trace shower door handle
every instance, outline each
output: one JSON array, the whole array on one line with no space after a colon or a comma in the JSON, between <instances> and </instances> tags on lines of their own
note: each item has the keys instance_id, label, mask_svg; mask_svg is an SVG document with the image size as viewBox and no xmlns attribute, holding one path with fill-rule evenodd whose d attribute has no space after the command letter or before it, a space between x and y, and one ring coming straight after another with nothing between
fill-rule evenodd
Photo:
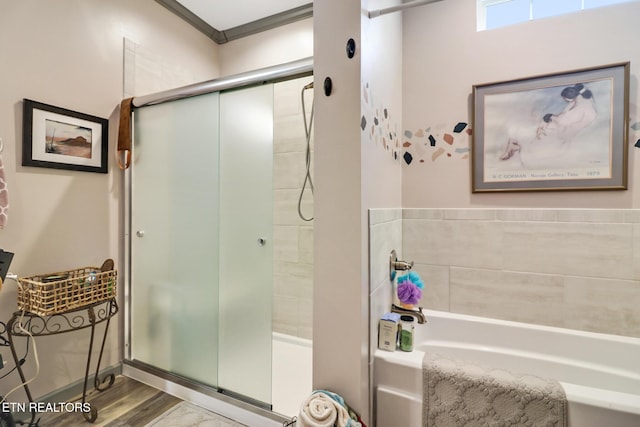
<instances>
[{"instance_id":1,"label":"shower door handle","mask_svg":"<svg viewBox=\"0 0 640 427\"><path fill-rule=\"evenodd\" d=\"M266 239L262 238L258 238L257 241L258 246L263 247L266 245Z\"/></svg>"},{"instance_id":2,"label":"shower door handle","mask_svg":"<svg viewBox=\"0 0 640 427\"><path fill-rule=\"evenodd\" d=\"M145 232L143 230L139 230L137 231L136 232L136 236L140 238L144 237Z\"/></svg>"}]
</instances>

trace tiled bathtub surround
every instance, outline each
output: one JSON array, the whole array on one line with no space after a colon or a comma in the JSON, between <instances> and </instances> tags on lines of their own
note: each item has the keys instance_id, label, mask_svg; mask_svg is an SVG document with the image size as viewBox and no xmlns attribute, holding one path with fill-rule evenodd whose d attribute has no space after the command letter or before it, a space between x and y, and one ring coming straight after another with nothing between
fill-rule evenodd
<instances>
[{"instance_id":1,"label":"tiled bathtub surround","mask_svg":"<svg viewBox=\"0 0 640 427\"><path fill-rule=\"evenodd\" d=\"M403 209L402 214L402 251L404 258L415 262L414 271L418 272L425 283L422 305L427 308L546 325L613 334L640 337L640 210L557 209Z\"/></svg>"},{"instance_id":2,"label":"tiled bathtub surround","mask_svg":"<svg viewBox=\"0 0 640 427\"><path fill-rule=\"evenodd\" d=\"M396 250L398 257L402 260L402 209L376 209L369 211L369 238L370 260L370 309L371 315L370 334L370 363L372 363L377 342L378 321L383 314L389 311L392 301L391 283L389 276L389 259L391 250Z\"/></svg>"}]
</instances>

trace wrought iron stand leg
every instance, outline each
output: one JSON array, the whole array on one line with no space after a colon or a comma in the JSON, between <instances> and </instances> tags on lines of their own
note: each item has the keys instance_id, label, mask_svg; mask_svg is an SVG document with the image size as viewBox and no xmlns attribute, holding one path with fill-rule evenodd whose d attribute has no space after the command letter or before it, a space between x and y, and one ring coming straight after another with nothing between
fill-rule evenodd
<instances>
[{"instance_id":1,"label":"wrought iron stand leg","mask_svg":"<svg viewBox=\"0 0 640 427\"><path fill-rule=\"evenodd\" d=\"M19 359L16 351L12 332L15 322L17 318L17 314L14 314L7 324L7 334L13 359L21 381L29 402L30 403L34 402L23 371L22 366ZM36 416L36 412L34 408L30 405L31 419L28 426L37 426ZM29 336L25 336L26 340L31 339Z\"/></svg>"},{"instance_id":2,"label":"wrought iron stand leg","mask_svg":"<svg viewBox=\"0 0 640 427\"><path fill-rule=\"evenodd\" d=\"M104 379L100 380L99 376L99 372L107 336L109 328L110 321L113 311L114 307L117 311L117 306L114 306L116 300L110 300L107 309L108 309L107 316L106 324L101 347L96 368L96 373L94 379L94 388L101 392L109 388L114 384L115 380L115 375L112 373L108 375ZM108 383L106 387L102 388L101 387L108 379Z\"/></svg>"},{"instance_id":3,"label":"wrought iron stand leg","mask_svg":"<svg viewBox=\"0 0 640 427\"><path fill-rule=\"evenodd\" d=\"M82 401L82 405L84 409L84 407L86 402L87 386L90 366L92 351L95 329L95 315L93 307L88 307L88 316L91 323L91 331L89 345L86 368L85 371L84 383ZM83 412L83 415L86 420L92 423L97 419L98 413L97 409L92 404L90 407L90 412Z\"/></svg>"}]
</instances>

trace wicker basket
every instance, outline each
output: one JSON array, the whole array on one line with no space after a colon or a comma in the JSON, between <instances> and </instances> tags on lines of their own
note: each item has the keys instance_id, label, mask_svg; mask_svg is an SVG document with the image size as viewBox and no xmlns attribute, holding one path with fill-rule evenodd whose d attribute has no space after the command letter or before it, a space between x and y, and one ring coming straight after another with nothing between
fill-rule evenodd
<instances>
[{"instance_id":1,"label":"wicker basket","mask_svg":"<svg viewBox=\"0 0 640 427\"><path fill-rule=\"evenodd\" d=\"M117 270L101 271L100 267L86 267L78 269L17 279L20 285L18 291L18 309L45 316L64 312L116 297Z\"/></svg>"}]
</instances>

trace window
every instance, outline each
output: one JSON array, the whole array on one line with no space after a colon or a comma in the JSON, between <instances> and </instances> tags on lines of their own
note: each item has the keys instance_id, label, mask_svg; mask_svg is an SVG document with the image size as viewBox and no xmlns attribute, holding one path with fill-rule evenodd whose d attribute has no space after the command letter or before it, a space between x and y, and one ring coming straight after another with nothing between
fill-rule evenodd
<instances>
[{"instance_id":1,"label":"window","mask_svg":"<svg viewBox=\"0 0 640 427\"><path fill-rule=\"evenodd\" d=\"M477 0L477 30L479 31L497 28L517 23L589 9L609 5L628 2L638 0L518 0Z\"/></svg>"}]
</instances>

